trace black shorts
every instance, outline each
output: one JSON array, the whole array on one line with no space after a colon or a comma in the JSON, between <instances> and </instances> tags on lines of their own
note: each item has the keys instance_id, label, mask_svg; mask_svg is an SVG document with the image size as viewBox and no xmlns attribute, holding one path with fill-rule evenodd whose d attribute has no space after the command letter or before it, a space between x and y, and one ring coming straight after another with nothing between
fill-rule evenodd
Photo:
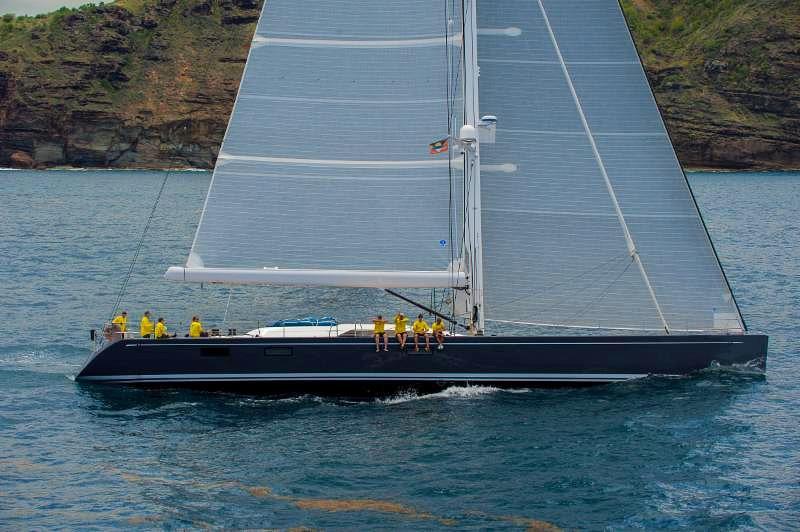
<instances>
[{"instance_id":1,"label":"black shorts","mask_svg":"<svg viewBox=\"0 0 800 532\"><path fill-rule=\"evenodd\" d=\"M387 334L384 332L376 332L375 331L374 336L377 336L382 338Z\"/></svg>"}]
</instances>

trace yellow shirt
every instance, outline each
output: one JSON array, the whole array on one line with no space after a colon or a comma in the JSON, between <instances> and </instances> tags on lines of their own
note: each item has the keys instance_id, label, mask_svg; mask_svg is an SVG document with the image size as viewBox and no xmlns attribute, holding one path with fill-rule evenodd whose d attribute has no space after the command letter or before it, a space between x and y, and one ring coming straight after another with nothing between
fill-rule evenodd
<instances>
[{"instance_id":1,"label":"yellow shirt","mask_svg":"<svg viewBox=\"0 0 800 532\"><path fill-rule=\"evenodd\" d=\"M429 327L427 323L423 320L417 319L413 324L412 328L414 333L424 333L428 331Z\"/></svg>"},{"instance_id":2,"label":"yellow shirt","mask_svg":"<svg viewBox=\"0 0 800 532\"><path fill-rule=\"evenodd\" d=\"M153 334L154 329L152 321L146 316L143 316L140 323L140 333L142 337Z\"/></svg>"},{"instance_id":3,"label":"yellow shirt","mask_svg":"<svg viewBox=\"0 0 800 532\"><path fill-rule=\"evenodd\" d=\"M432 324L432 328L433 332L438 332L443 331L445 330L445 326L443 322L435 322Z\"/></svg>"},{"instance_id":4,"label":"yellow shirt","mask_svg":"<svg viewBox=\"0 0 800 532\"><path fill-rule=\"evenodd\" d=\"M386 320L380 319L375 319L373 320L374 328L374 333L383 333L385 332L385 328Z\"/></svg>"},{"instance_id":5,"label":"yellow shirt","mask_svg":"<svg viewBox=\"0 0 800 532\"><path fill-rule=\"evenodd\" d=\"M394 320L395 326L395 333L401 333L406 332L407 323L409 319L405 317L401 318L396 316Z\"/></svg>"},{"instance_id":6,"label":"yellow shirt","mask_svg":"<svg viewBox=\"0 0 800 532\"><path fill-rule=\"evenodd\" d=\"M167 327L166 327L164 323L160 322L158 322L155 327L155 338L157 339L168 335Z\"/></svg>"},{"instance_id":7,"label":"yellow shirt","mask_svg":"<svg viewBox=\"0 0 800 532\"><path fill-rule=\"evenodd\" d=\"M192 337L200 337L203 330L201 323L199 321L195 321L190 324L189 332L189 336Z\"/></svg>"},{"instance_id":8,"label":"yellow shirt","mask_svg":"<svg viewBox=\"0 0 800 532\"><path fill-rule=\"evenodd\" d=\"M126 329L127 318L121 315L119 315L112 320L112 323L115 324L119 325L121 333L122 332L126 332L127 328Z\"/></svg>"}]
</instances>

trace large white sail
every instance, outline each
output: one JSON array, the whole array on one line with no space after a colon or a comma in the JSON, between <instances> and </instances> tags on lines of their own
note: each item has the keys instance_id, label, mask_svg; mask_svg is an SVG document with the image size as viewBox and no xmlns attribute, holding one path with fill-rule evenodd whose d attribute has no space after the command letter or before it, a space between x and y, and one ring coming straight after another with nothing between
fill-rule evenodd
<instances>
[{"instance_id":1,"label":"large white sail","mask_svg":"<svg viewBox=\"0 0 800 532\"><path fill-rule=\"evenodd\" d=\"M168 278L203 281L360 286L450 286L463 284L463 275L448 270L460 245L456 236L464 170L455 170L448 160L453 151L431 156L428 144L445 138L463 122L460 3L423 0L376 2L364 0L269 0L262 11L201 219L186 268L170 268Z\"/></svg>"},{"instance_id":2,"label":"large white sail","mask_svg":"<svg viewBox=\"0 0 800 532\"><path fill-rule=\"evenodd\" d=\"M481 145L482 166L481 191L483 221L486 316L490 319L537 324L664 330L742 330L743 323L661 119L617 0L500 0L478 4L479 26L520 28L518 36L479 33L480 112L498 116L497 143ZM487 170L501 167L517 169L511 173Z\"/></svg>"}]
</instances>

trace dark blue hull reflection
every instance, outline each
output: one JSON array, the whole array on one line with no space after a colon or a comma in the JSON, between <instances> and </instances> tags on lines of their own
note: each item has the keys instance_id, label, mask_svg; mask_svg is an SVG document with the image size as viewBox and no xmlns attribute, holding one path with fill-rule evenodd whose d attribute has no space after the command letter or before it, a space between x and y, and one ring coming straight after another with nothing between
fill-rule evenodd
<instances>
[{"instance_id":1,"label":"dark blue hull reflection","mask_svg":"<svg viewBox=\"0 0 800 532\"><path fill-rule=\"evenodd\" d=\"M268 393L328 391L354 394L413 388L429 390L456 384L477 383L496 386L577 385L619 381L651 375L682 375L716 365L750 364L765 370L768 338L762 335L712 336L507 337L450 337L443 351L401 353L397 345L391 345L390 352L375 352L371 339L351 338L312 339L215 338L155 340L133 339L118 341L96 352L76 377L78 381L147 385L191 386L213 388L244 388Z\"/></svg>"}]
</instances>

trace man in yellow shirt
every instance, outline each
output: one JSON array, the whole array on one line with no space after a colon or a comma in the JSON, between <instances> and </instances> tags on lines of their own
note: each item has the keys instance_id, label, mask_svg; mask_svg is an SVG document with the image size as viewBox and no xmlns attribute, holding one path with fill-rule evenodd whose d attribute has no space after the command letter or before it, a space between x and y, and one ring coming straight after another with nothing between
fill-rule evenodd
<instances>
[{"instance_id":1,"label":"man in yellow shirt","mask_svg":"<svg viewBox=\"0 0 800 532\"><path fill-rule=\"evenodd\" d=\"M438 344L437 349L442 351L444 348L444 332L446 327L443 322L441 317L438 317L432 326L433 335L436 340Z\"/></svg>"},{"instance_id":2,"label":"man in yellow shirt","mask_svg":"<svg viewBox=\"0 0 800 532\"><path fill-rule=\"evenodd\" d=\"M150 319L150 315L149 311L145 311L141 319L140 324L140 334L142 338L150 338L153 333L154 329L153 323Z\"/></svg>"},{"instance_id":3,"label":"man in yellow shirt","mask_svg":"<svg viewBox=\"0 0 800 532\"><path fill-rule=\"evenodd\" d=\"M119 331L123 333L127 331L127 311L123 311L112 320L112 324L116 325Z\"/></svg>"},{"instance_id":4,"label":"man in yellow shirt","mask_svg":"<svg viewBox=\"0 0 800 532\"><path fill-rule=\"evenodd\" d=\"M164 322L164 317L159 317L157 323L155 327L155 337L158 341L158 339L165 339L174 337L174 335L170 335Z\"/></svg>"},{"instance_id":5,"label":"man in yellow shirt","mask_svg":"<svg viewBox=\"0 0 800 532\"><path fill-rule=\"evenodd\" d=\"M380 341L382 337L384 346L384 351L388 353L388 337L385 332L385 326L387 322L380 314L372 320L374 325L374 336L376 348L376 352L380 352Z\"/></svg>"},{"instance_id":6,"label":"man in yellow shirt","mask_svg":"<svg viewBox=\"0 0 800 532\"><path fill-rule=\"evenodd\" d=\"M396 315L394 319L395 329L395 335L400 345L401 352L405 352L406 348L407 333L406 330L408 320L401 311Z\"/></svg>"},{"instance_id":7,"label":"man in yellow shirt","mask_svg":"<svg viewBox=\"0 0 800 532\"><path fill-rule=\"evenodd\" d=\"M189 330L189 337L196 338L200 337L205 335L204 328L203 330L202 325L197 316L193 316L192 319Z\"/></svg>"},{"instance_id":8,"label":"man in yellow shirt","mask_svg":"<svg viewBox=\"0 0 800 532\"><path fill-rule=\"evenodd\" d=\"M414 338L415 352L419 352L419 336L424 336L425 342L425 351L430 353L429 333L430 327L424 320L422 314L419 314L417 318L412 325L412 329L414 333Z\"/></svg>"}]
</instances>

